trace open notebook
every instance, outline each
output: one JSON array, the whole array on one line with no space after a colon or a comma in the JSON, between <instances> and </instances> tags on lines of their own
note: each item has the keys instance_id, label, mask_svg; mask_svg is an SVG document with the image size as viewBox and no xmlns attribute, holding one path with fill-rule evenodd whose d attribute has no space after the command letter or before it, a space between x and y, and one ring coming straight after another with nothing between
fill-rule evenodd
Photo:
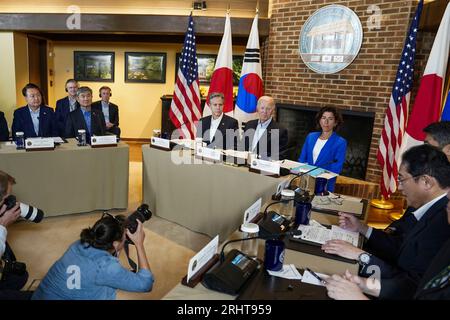
<instances>
[{"instance_id":1,"label":"open notebook","mask_svg":"<svg viewBox=\"0 0 450 320\"><path fill-rule=\"evenodd\" d=\"M297 240L303 242L308 242L320 245L324 243L329 240L333 240L337 239L346 241L358 247L360 238L359 233L355 232L348 231L339 227L339 226L334 225L330 228L317 224L310 225L301 225L297 228L303 232L300 236L293 236L292 240Z\"/></svg>"}]
</instances>

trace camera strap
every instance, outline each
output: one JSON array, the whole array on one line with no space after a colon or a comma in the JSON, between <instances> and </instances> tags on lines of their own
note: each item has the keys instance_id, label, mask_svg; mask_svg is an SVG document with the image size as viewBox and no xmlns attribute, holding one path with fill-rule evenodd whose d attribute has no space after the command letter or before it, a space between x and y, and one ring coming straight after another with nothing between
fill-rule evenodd
<instances>
[{"instance_id":1,"label":"camera strap","mask_svg":"<svg viewBox=\"0 0 450 320\"><path fill-rule=\"evenodd\" d=\"M137 272L137 265L129 256L129 243L127 240L124 245L124 250L129 264L132 269L131 271L135 273Z\"/></svg>"}]
</instances>

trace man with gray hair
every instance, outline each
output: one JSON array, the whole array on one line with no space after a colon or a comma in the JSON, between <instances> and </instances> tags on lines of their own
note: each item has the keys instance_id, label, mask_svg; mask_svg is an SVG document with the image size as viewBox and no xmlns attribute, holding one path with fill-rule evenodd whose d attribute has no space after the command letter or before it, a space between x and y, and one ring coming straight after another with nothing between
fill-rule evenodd
<instances>
[{"instance_id":1,"label":"man with gray hair","mask_svg":"<svg viewBox=\"0 0 450 320\"><path fill-rule=\"evenodd\" d=\"M257 105L257 111L259 119L249 121L245 124L244 131L244 136L245 150L258 154L262 158L270 158L274 160L283 159L286 157L287 146L288 142L288 134L287 130L278 124L272 117L275 107L275 102L273 98L268 96L263 96L259 98Z\"/></svg>"},{"instance_id":2,"label":"man with gray hair","mask_svg":"<svg viewBox=\"0 0 450 320\"><path fill-rule=\"evenodd\" d=\"M106 124L101 110L96 110L91 108L92 100L92 90L86 86L78 88L77 95L77 100L80 106L80 107L69 113L66 123L65 132L65 138L72 138L77 136L78 130L83 129L86 131L86 138L89 143L92 135L105 135L106 131Z\"/></svg>"}]
</instances>

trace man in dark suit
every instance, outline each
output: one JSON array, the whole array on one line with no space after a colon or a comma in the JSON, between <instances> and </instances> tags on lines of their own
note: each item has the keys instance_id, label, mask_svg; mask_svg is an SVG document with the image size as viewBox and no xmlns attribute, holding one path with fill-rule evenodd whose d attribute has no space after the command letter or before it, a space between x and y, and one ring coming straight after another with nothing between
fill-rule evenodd
<instances>
[{"instance_id":1,"label":"man in dark suit","mask_svg":"<svg viewBox=\"0 0 450 320\"><path fill-rule=\"evenodd\" d=\"M223 113L224 99L223 93L211 93L209 97L209 105L211 109L211 115L200 119L197 125L196 137L201 138L207 145L210 149L216 147L220 149L235 149L237 146L238 136L239 132L237 131L238 127L238 121L232 117L228 116Z\"/></svg>"},{"instance_id":2,"label":"man in dark suit","mask_svg":"<svg viewBox=\"0 0 450 320\"><path fill-rule=\"evenodd\" d=\"M9 132L8 125L3 112L0 111L0 141L8 141L9 139Z\"/></svg>"},{"instance_id":3,"label":"man in dark suit","mask_svg":"<svg viewBox=\"0 0 450 320\"><path fill-rule=\"evenodd\" d=\"M65 138L72 138L77 136L78 130L83 129L86 131L86 138L89 143L92 135L105 135L106 131L106 126L102 112L91 108L92 102L92 90L88 87L80 87L77 92L77 100L79 103L80 107L71 112L67 117L65 133Z\"/></svg>"},{"instance_id":4,"label":"man in dark suit","mask_svg":"<svg viewBox=\"0 0 450 320\"><path fill-rule=\"evenodd\" d=\"M363 294L380 298L404 299L411 298L421 300L450 300L450 238L442 247L434 257L418 285L408 272L403 272L397 273L394 277L387 279L363 278L351 274L347 271L344 275L334 275L328 279L326 285L329 296L334 299L341 300L365 300L369 298ZM447 223L450 224L450 202L447 205ZM450 190L447 194L447 198L450 198Z\"/></svg>"},{"instance_id":5,"label":"man in dark suit","mask_svg":"<svg viewBox=\"0 0 450 320\"><path fill-rule=\"evenodd\" d=\"M270 158L276 160L285 158L287 149L288 137L288 131L273 120L272 115L275 109L275 102L273 98L268 96L263 96L259 98L257 105L257 110L259 119L249 121L245 124L243 141L245 145L245 150L258 154L264 159Z\"/></svg>"},{"instance_id":6,"label":"man in dark suit","mask_svg":"<svg viewBox=\"0 0 450 320\"><path fill-rule=\"evenodd\" d=\"M410 149L403 154L402 161L399 171L399 187L411 208L404 214L402 218L391 225L388 232L370 228L360 222L353 216L341 213L340 220L340 226L351 231L359 232L368 239L364 250L357 248L346 242L335 240L329 241L323 245L324 252L335 254L351 259L358 260L361 266L360 274L366 277L371 276L375 269L381 277L382 290L379 297L386 298L392 298L411 297L420 280L423 276L431 261L444 244L450 237L450 227L447 220L447 191L450 186L450 165L445 154L437 148L430 145L425 144ZM406 286L401 290L397 289L390 291L388 281L383 285L383 280L397 277L403 272L407 272L408 279L415 285Z\"/></svg>"},{"instance_id":7,"label":"man in dark suit","mask_svg":"<svg viewBox=\"0 0 450 320\"><path fill-rule=\"evenodd\" d=\"M24 132L24 138L35 137L50 137L57 136L57 129L55 123L55 118L53 109L47 106L42 103L42 94L40 89L36 84L29 83L22 89L22 93L26 100L27 105L19 108L15 110L12 125L12 134L15 139L16 132Z\"/></svg>"},{"instance_id":8,"label":"man in dark suit","mask_svg":"<svg viewBox=\"0 0 450 320\"><path fill-rule=\"evenodd\" d=\"M92 109L100 110L103 113L107 131L113 134L120 138L121 131L119 127L119 113L118 106L115 104L110 102L110 98L112 95L111 89L107 86L102 86L99 90L99 97L102 99L93 103L92 104Z\"/></svg>"},{"instance_id":9,"label":"man in dark suit","mask_svg":"<svg viewBox=\"0 0 450 320\"><path fill-rule=\"evenodd\" d=\"M69 113L79 107L79 104L77 100L77 92L79 85L77 81L73 79L68 79L65 84L65 90L68 94L65 98L59 99L56 103L56 109L55 114L59 136L63 137L65 134L65 123Z\"/></svg>"}]
</instances>

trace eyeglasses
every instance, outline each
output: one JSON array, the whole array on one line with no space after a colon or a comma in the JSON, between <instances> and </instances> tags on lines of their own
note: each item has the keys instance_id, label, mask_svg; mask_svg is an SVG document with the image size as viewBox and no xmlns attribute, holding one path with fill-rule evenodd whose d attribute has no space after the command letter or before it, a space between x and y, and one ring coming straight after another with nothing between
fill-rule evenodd
<instances>
[{"instance_id":1,"label":"eyeglasses","mask_svg":"<svg viewBox=\"0 0 450 320\"><path fill-rule=\"evenodd\" d=\"M397 178L397 181L399 185L403 185L403 183L407 180L414 178L418 178L424 175L415 175L417 176L412 176L404 178L403 179Z\"/></svg>"}]
</instances>

